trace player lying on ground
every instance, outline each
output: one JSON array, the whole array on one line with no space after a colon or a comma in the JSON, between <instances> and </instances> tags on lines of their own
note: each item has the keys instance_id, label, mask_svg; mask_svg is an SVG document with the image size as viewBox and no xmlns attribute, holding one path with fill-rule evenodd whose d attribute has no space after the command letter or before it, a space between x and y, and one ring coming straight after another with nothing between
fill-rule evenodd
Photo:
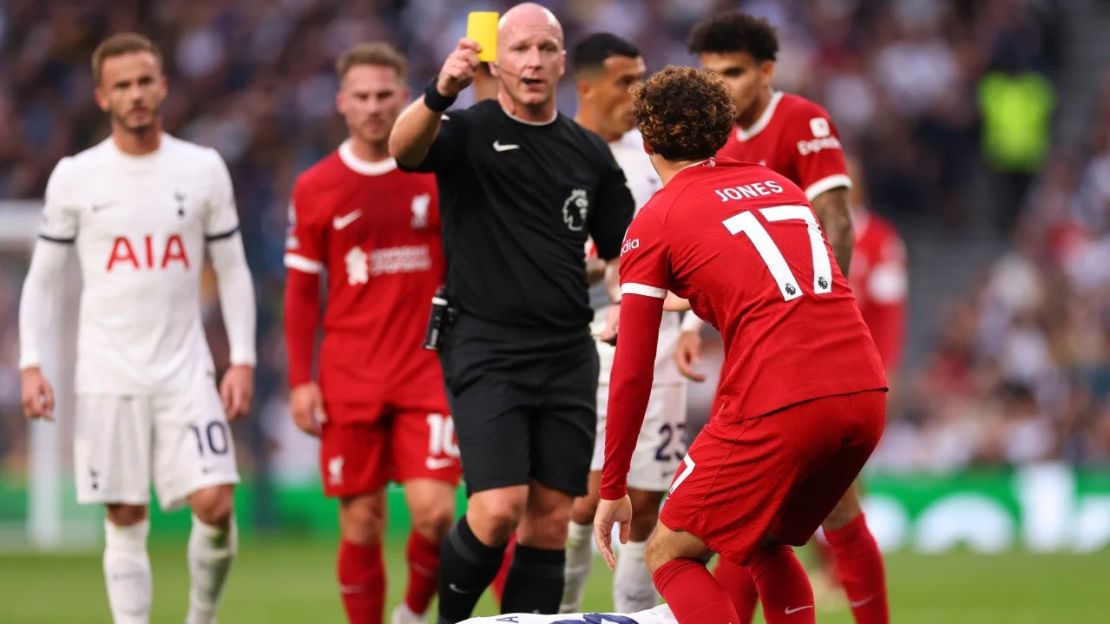
<instances>
[{"instance_id":1,"label":"player lying on ground","mask_svg":"<svg viewBox=\"0 0 1110 624\"><path fill-rule=\"evenodd\" d=\"M712 554L749 569L758 588L767 624L815 623L812 588L791 546L805 543L854 480L880 438L884 420L886 383L879 356L805 194L785 177L759 165L712 158L731 134L735 110L724 84L710 72L671 67L652 77L637 93L636 114L645 144L665 186L633 220L622 247L620 336L612 377L600 502L595 521L595 538L610 567L614 564L611 540L613 524L619 522L621 541L627 540L632 513L625 480L650 392L659 323L668 290L689 300L692 310L722 332L726 357L711 419L690 448L644 554L656 586L682 624L726 624L740 620L730 598L704 565Z\"/></svg>"},{"instance_id":2,"label":"player lying on ground","mask_svg":"<svg viewBox=\"0 0 1110 624\"><path fill-rule=\"evenodd\" d=\"M676 624L676 620L668 605L661 605L650 609L628 614L612 613L582 613L547 615L535 614L506 614L497 616L477 617L465 620L459 624L647 624Z\"/></svg>"},{"instance_id":3,"label":"player lying on ground","mask_svg":"<svg viewBox=\"0 0 1110 624\"><path fill-rule=\"evenodd\" d=\"M163 134L160 107L167 93L159 53L145 36L121 33L103 42L92 55L97 104L111 117L111 137L92 148L59 162L48 183L42 225L23 292L20 315L23 408L30 418L51 417L54 393L40 370L40 343L48 332L52 297L57 293L68 253L75 248L83 276L77 353L74 464L78 501L106 505L104 571L112 616L117 624L147 622L151 604L151 570L146 548L148 530L147 509L151 479L164 510L188 504L194 515L188 550L190 577L188 624L211 623L236 549L231 486L239 481L228 422L248 412L255 359L255 306L252 283L243 250L230 176L218 153ZM201 322L200 272L207 253L215 271L232 364L216 391L214 367Z\"/></svg>"}]
</instances>

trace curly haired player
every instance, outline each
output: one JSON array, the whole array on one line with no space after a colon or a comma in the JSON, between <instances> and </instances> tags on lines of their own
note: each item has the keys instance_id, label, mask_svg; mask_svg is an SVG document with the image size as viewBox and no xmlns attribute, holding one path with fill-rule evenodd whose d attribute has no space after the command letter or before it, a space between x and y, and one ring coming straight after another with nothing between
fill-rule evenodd
<instances>
[{"instance_id":1,"label":"curly haired player","mask_svg":"<svg viewBox=\"0 0 1110 624\"><path fill-rule=\"evenodd\" d=\"M699 57L702 67L720 76L727 86L736 110L735 127L717 156L760 163L781 174L803 189L828 239L836 262L844 275L848 277L854 249L860 248L866 257L869 243L854 234L850 195L851 180L835 123L820 105L799 96L774 90L772 84L779 47L775 30L764 20L736 11L711 16L693 27L688 40L689 51ZM837 573L859 624L886 624L889 620L882 556L862 514L858 490L851 488L822 524ZM751 622L757 598L749 572L724 560L715 573L735 602L743 624ZM676 363L686 376L696 380L705 379L691 368L700 351L699 320L688 314L676 351ZM882 354L898 350L890 344L898 335L880 332L868 323ZM857 284L859 276L850 276Z\"/></svg>"},{"instance_id":2,"label":"curly haired player","mask_svg":"<svg viewBox=\"0 0 1110 624\"><path fill-rule=\"evenodd\" d=\"M806 542L852 483L879 440L884 423L886 381L879 355L805 194L787 178L760 165L713 158L733 131L734 106L722 81L707 71L670 67L649 80L637 94L636 112L645 145L665 186L635 217L622 246L620 337L612 375L600 504L595 521L595 540L612 566L611 530L619 522L624 541L632 514L625 480L650 391L659 323L668 290L688 300L693 310L722 332L727 355L711 418L684 459L644 555L654 581L679 622L705 624L739 621L730 597L704 566L711 554L751 571L769 624L815 622L812 588L791 546Z\"/></svg>"}]
</instances>

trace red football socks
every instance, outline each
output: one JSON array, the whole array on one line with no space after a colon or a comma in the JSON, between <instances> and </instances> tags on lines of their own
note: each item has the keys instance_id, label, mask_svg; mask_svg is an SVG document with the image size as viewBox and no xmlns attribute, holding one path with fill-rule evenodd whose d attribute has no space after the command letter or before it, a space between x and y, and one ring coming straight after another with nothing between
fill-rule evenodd
<instances>
[{"instance_id":1,"label":"red football socks","mask_svg":"<svg viewBox=\"0 0 1110 624\"><path fill-rule=\"evenodd\" d=\"M385 576L380 543L364 545L342 540L339 547L337 566L339 586L349 624L382 624L385 592Z\"/></svg>"},{"instance_id":2,"label":"red football socks","mask_svg":"<svg viewBox=\"0 0 1110 624\"><path fill-rule=\"evenodd\" d=\"M801 563L790 546L779 545L758 550L753 554L747 567L757 587L763 609L764 618L767 624L815 624L815 605L812 589L805 571Z\"/></svg>"},{"instance_id":3,"label":"red football socks","mask_svg":"<svg viewBox=\"0 0 1110 624\"><path fill-rule=\"evenodd\" d=\"M406 549L406 555L409 571L408 585L405 600L408 607L413 613L422 614L427 610L429 604L437 589L440 557L440 543L430 541L413 529L410 534Z\"/></svg>"},{"instance_id":4,"label":"red football socks","mask_svg":"<svg viewBox=\"0 0 1110 624\"><path fill-rule=\"evenodd\" d=\"M846 593L857 624L889 624L889 614L883 562L878 545L867 527L864 515L860 515L836 531L825 531L826 538L833 552L838 577Z\"/></svg>"},{"instance_id":5,"label":"red football socks","mask_svg":"<svg viewBox=\"0 0 1110 624\"><path fill-rule=\"evenodd\" d=\"M500 605L504 591L505 583L515 554L516 540L515 531L510 537L505 549L501 566L490 587L496 601Z\"/></svg>"},{"instance_id":6,"label":"red football socks","mask_svg":"<svg viewBox=\"0 0 1110 624\"><path fill-rule=\"evenodd\" d=\"M756 586L748 569L730 561L721 558L713 574L732 602L736 611L740 618L740 624L751 624L754 618L756 608L759 598Z\"/></svg>"},{"instance_id":7,"label":"red football socks","mask_svg":"<svg viewBox=\"0 0 1110 624\"><path fill-rule=\"evenodd\" d=\"M653 575L654 584L666 601L680 624L738 624L740 620L728 596L702 563L691 559L673 559L657 569Z\"/></svg>"}]
</instances>

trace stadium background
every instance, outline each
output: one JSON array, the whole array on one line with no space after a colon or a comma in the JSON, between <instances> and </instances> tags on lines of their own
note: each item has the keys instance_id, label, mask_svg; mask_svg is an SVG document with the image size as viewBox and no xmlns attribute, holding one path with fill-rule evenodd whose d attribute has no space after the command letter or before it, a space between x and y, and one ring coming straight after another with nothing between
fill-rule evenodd
<instances>
[{"instance_id":1,"label":"stadium background","mask_svg":"<svg viewBox=\"0 0 1110 624\"><path fill-rule=\"evenodd\" d=\"M715 10L737 6L770 19L782 42L775 86L822 102L839 125L847 151L863 161L873 210L895 221L907 241L910 272L910 330L886 433L867 475L868 514L887 550L896 622L1096 621L1110 612L1094 581L1110 567L1110 40L1110 3L1103 0L827 0L770 2L564 0L545 3L562 19L570 45L589 32L611 30L641 47L650 70L694 62L683 41L692 23ZM108 124L93 102L88 58L95 44L113 31L136 30L150 35L163 51L171 92L164 109L168 132L218 149L231 168L260 305L257 392L253 415L235 428L245 485L240 492L240 519L246 538L227 599L224 621L339 621L339 604L331 587L334 506L319 497L313 440L294 431L287 412L281 332L282 255L287 201L294 177L337 145L346 130L334 110L334 57L362 40L388 40L409 54L411 85L418 90L464 31L467 10L504 8L509 2L278 0L112 1L4 0L0 8L0 424L0 621L102 621L106 616L95 546L97 511L76 509L69 489L58 494L65 520L61 554L41 555L29 521L30 429L19 413L17 314L19 294L34 232L32 214L54 163L106 136ZM183 612L185 513L154 518L157 622ZM391 505L393 596L400 590L402 504ZM227 359L215 297L204 310L216 359ZM586 606L608 609L607 577L598 565ZM691 419L705 419L713 385L691 386ZM559 93L560 111L574 113L573 82L565 79ZM55 584L73 598L52 600ZM844 609L834 610L830 621L847 621ZM69 474L64 441L60 474Z\"/></svg>"}]
</instances>

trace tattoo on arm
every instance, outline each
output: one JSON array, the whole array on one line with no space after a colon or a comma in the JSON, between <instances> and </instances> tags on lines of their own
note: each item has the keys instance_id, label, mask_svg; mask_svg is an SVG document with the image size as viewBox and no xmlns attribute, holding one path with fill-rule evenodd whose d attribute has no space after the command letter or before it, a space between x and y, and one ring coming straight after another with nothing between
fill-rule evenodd
<instances>
[{"instance_id":1,"label":"tattoo on arm","mask_svg":"<svg viewBox=\"0 0 1110 624\"><path fill-rule=\"evenodd\" d=\"M842 187L825 191L812 200L814 211L829 242L842 273L846 278L849 272L851 258L854 245L854 234L848 200L848 189Z\"/></svg>"}]
</instances>

